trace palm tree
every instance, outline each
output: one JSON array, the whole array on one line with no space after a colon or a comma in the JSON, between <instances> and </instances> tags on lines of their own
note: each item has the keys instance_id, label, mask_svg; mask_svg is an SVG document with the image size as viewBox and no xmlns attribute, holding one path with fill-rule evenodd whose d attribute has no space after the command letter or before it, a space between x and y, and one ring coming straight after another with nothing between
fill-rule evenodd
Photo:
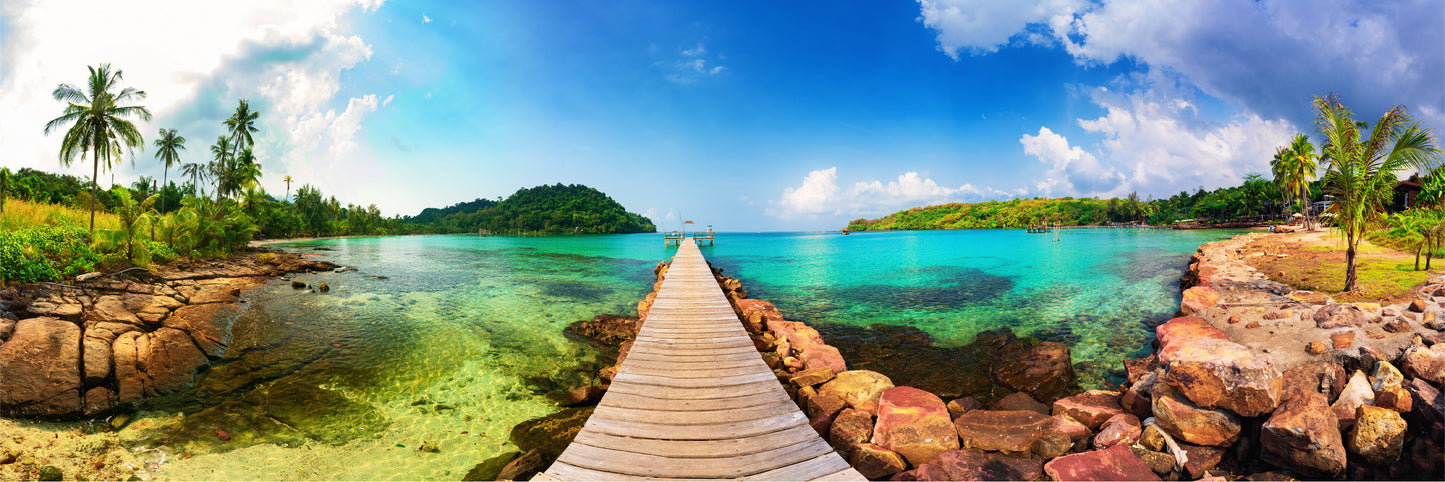
<instances>
[{"instance_id":1,"label":"palm tree","mask_svg":"<svg viewBox=\"0 0 1445 482\"><path fill-rule=\"evenodd\" d=\"M1334 193L1334 202L1329 208L1337 217L1336 221L1347 241L1346 258L1347 263L1344 291L1353 291L1357 285L1356 258L1358 246L1370 222L1379 218L1383 206L1387 203L1398 172L1413 167L1427 172L1439 162L1440 152L1427 129L1422 129L1401 106L1392 107L1375 123L1366 139L1359 137L1362 126L1354 121L1352 112L1343 105L1335 93L1325 97L1316 97L1313 104L1317 112L1316 126L1325 140L1322 153L1329 163L1325 178L1327 188Z\"/></svg>"},{"instance_id":2,"label":"palm tree","mask_svg":"<svg viewBox=\"0 0 1445 482\"><path fill-rule=\"evenodd\" d=\"M184 150L186 139L178 134L176 129L167 129L161 128L159 132L159 138L152 142L157 149L155 157L163 162L164 167L162 185L162 194L168 183L168 169L174 165L180 164L178 150ZM161 199L161 211L164 211L164 195Z\"/></svg>"},{"instance_id":3,"label":"palm tree","mask_svg":"<svg viewBox=\"0 0 1445 482\"><path fill-rule=\"evenodd\" d=\"M201 182L207 178L208 172L207 165L199 163L186 163L182 165L182 174L190 177L192 181L192 195L196 194L195 190L199 187Z\"/></svg>"},{"instance_id":4,"label":"palm tree","mask_svg":"<svg viewBox=\"0 0 1445 482\"><path fill-rule=\"evenodd\" d=\"M148 122L153 115L143 106L120 104L145 98L145 92L128 87L112 93L123 76L122 70L112 70L109 64L102 64L98 67L88 67L90 74L86 91L72 84L59 84L52 93L54 99L68 104L63 114L47 123L44 130L46 134L72 122L63 139L59 156L61 164L68 167L88 150L92 152L93 168L90 208L90 233L94 234L94 218L99 164L104 160L108 168L123 145L129 150L144 147L142 135L128 118L135 117Z\"/></svg>"},{"instance_id":5,"label":"palm tree","mask_svg":"<svg viewBox=\"0 0 1445 482\"><path fill-rule=\"evenodd\" d=\"M254 146L252 133L259 131L254 125L258 117L258 113L249 109L248 99L241 99L235 112L224 123L228 128L237 151Z\"/></svg>"},{"instance_id":6,"label":"palm tree","mask_svg":"<svg viewBox=\"0 0 1445 482\"><path fill-rule=\"evenodd\" d=\"M230 161L232 150L232 146L231 139L223 135L218 137L216 144L212 145L210 149L216 159L208 164L212 177L217 181L216 196L218 204L222 197L224 187L228 181L226 177L230 170Z\"/></svg>"},{"instance_id":7,"label":"palm tree","mask_svg":"<svg viewBox=\"0 0 1445 482\"><path fill-rule=\"evenodd\" d=\"M1290 146L1286 147L1279 147L1274 158L1270 163L1274 175L1274 179L1286 196L1292 195L1296 197L1301 210L1305 213L1304 225L1309 226L1308 210L1309 183L1317 178L1318 163L1314 150L1314 146L1310 143L1306 134L1301 133L1296 135Z\"/></svg>"},{"instance_id":8,"label":"palm tree","mask_svg":"<svg viewBox=\"0 0 1445 482\"><path fill-rule=\"evenodd\" d=\"M289 195L290 186L293 181L292 176L286 175L283 180L287 186L286 197L288 202L290 202Z\"/></svg>"}]
</instances>

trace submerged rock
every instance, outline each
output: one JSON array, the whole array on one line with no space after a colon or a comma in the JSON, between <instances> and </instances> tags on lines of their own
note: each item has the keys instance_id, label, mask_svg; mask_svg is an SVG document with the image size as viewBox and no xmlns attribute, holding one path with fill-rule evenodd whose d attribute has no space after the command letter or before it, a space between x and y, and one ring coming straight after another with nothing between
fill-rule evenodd
<instances>
[{"instance_id":1,"label":"submerged rock","mask_svg":"<svg viewBox=\"0 0 1445 482\"><path fill-rule=\"evenodd\" d=\"M554 414L522 422L512 429L510 439L519 448L530 451L534 449L540 450L550 458L555 458L561 454L581 429L593 411L593 407L565 409Z\"/></svg>"},{"instance_id":2,"label":"submerged rock","mask_svg":"<svg viewBox=\"0 0 1445 482\"><path fill-rule=\"evenodd\" d=\"M368 404L350 399L335 391L318 387L314 382L310 383L292 377L276 382L266 391L265 410L274 418L300 431L309 437L331 445L340 445L356 438L375 434L390 422L384 416Z\"/></svg>"},{"instance_id":3,"label":"submerged rock","mask_svg":"<svg viewBox=\"0 0 1445 482\"><path fill-rule=\"evenodd\" d=\"M1057 342L1044 342L1030 348L1018 358L1011 359L1010 363L1002 364L994 370L995 379L1002 385L1018 391L1030 394L1039 401L1050 403L1067 395L1068 387L1073 383L1075 375L1068 346Z\"/></svg>"}]
</instances>

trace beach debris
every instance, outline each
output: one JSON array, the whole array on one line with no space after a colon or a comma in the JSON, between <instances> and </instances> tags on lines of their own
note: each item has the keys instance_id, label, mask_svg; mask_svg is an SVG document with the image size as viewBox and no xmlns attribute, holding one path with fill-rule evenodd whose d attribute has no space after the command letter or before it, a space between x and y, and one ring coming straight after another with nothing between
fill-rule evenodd
<instances>
[{"instance_id":1,"label":"beach debris","mask_svg":"<svg viewBox=\"0 0 1445 482\"><path fill-rule=\"evenodd\" d=\"M220 440L225 441L230 441L232 438L230 434L224 430L220 429L213 429L215 434Z\"/></svg>"},{"instance_id":2,"label":"beach debris","mask_svg":"<svg viewBox=\"0 0 1445 482\"><path fill-rule=\"evenodd\" d=\"M332 270L336 273L351 272L357 271L357 268L353 267L339 267Z\"/></svg>"},{"instance_id":3,"label":"beach debris","mask_svg":"<svg viewBox=\"0 0 1445 482\"><path fill-rule=\"evenodd\" d=\"M329 285L325 282L321 282L317 288L319 292L328 292L330 288L329 289Z\"/></svg>"},{"instance_id":4,"label":"beach debris","mask_svg":"<svg viewBox=\"0 0 1445 482\"><path fill-rule=\"evenodd\" d=\"M99 272L90 272L76 276L75 280L78 282L83 282L91 279L96 278L103 274Z\"/></svg>"},{"instance_id":5,"label":"beach debris","mask_svg":"<svg viewBox=\"0 0 1445 482\"><path fill-rule=\"evenodd\" d=\"M299 281L291 281L291 287L294 289L303 289L307 287L307 284L303 282Z\"/></svg>"},{"instance_id":6,"label":"beach debris","mask_svg":"<svg viewBox=\"0 0 1445 482\"><path fill-rule=\"evenodd\" d=\"M1163 439L1165 445L1168 449L1170 453L1174 455L1177 463L1176 467L1183 467L1188 462L1188 458L1186 454L1167 432L1159 425L1155 417L1150 417L1143 421L1144 426L1153 426Z\"/></svg>"}]
</instances>

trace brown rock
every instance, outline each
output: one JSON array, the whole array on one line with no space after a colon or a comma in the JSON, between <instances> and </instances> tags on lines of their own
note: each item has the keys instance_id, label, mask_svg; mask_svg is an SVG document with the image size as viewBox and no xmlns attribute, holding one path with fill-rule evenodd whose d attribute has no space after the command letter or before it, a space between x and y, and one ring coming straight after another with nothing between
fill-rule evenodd
<instances>
[{"instance_id":1,"label":"brown rock","mask_svg":"<svg viewBox=\"0 0 1445 482\"><path fill-rule=\"evenodd\" d=\"M1123 408L1128 412L1134 415L1141 420L1149 418L1152 414L1152 403L1149 397L1132 388L1125 391L1121 394L1120 403Z\"/></svg>"},{"instance_id":2,"label":"brown rock","mask_svg":"<svg viewBox=\"0 0 1445 482\"><path fill-rule=\"evenodd\" d=\"M1137 359L1124 359L1127 382L1130 386L1146 374L1154 371L1159 368L1159 362L1157 357L1153 352L1146 357Z\"/></svg>"},{"instance_id":3,"label":"brown rock","mask_svg":"<svg viewBox=\"0 0 1445 482\"><path fill-rule=\"evenodd\" d=\"M1119 401L1120 397L1119 393L1103 390L1091 390L1084 393L1061 399L1054 403L1052 414L1057 415L1067 415L1087 426L1092 430L1097 429L1103 422L1117 414L1126 413L1120 405Z\"/></svg>"},{"instance_id":4,"label":"brown rock","mask_svg":"<svg viewBox=\"0 0 1445 482\"><path fill-rule=\"evenodd\" d=\"M1288 318L1293 315L1290 311L1278 310L1265 313L1262 317L1262 319L1267 320L1278 320Z\"/></svg>"},{"instance_id":5,"label":"brown rock","mask_svg":"<svg viewBox=\"0 0 1445 482\"><path fill-rule=\"evenodd\" d=\"M854 409L845 409L838 414L832 422L828 437L829 441L834 448L845 452L850 451L857 445L871 440L874 425L872 414Z\"/></svg>"},{"instance_id":6,"label":"brown rock","mask_svg":"<svg viewBox=\"0 0 1445 482\"><path fill-rule=\"evenodd\" d=\"M1312 355L1318 355L1323 353L1327 351L1328 347L1323 343L1319 341L1311 341L1306 345L1305 350L1308 353Z\"/></svg>"},{"instance_id":7,"label":"brown rock","mask_svg":"<svg viewBox=\"0 0 1445 482\"><path fill-rule=\"evenodd\" d=\"M0 347L0 376L4 389L0 391L0 405L9 415L32 416L49 416L73 414L82 410L81 389L81 329L73 323L49 317L24 319L17 323L9 340Z\"/></svg>"},{"instance_id":8,"label":"brown rock","mask_svg":"<svg viewBox=\"0 0 1445 482\"><path fill-rule=\"evenodd\" d=\"M1422 378L1438 385L1445 381L1445 344L1437 344L1428 348L1422 345L1414 345L1407 349L1402 356L1402 372L1412 377Z\"/></svg>"},{"instance_id":9,"label":"brown rock","mask_svg":"<svg viewBox=\"0 0 1445 482\"><path fill-rule=\"evenodd\" d=\"M1136 447L1130 447L1133 451L1155 474L1162 475L1170 474L1174 469L1177 463L1176 459L1172 454Z\"/></svg>"},{"instance_id":10,"label":"brown rock","mask_svg":"<svg viewBox=\"0 0 1445 482\"><path fill-rule=\"evenodd\" d=\"M1396 411L1362 404L1357 410L1354 426L1345 440L1346 446L1349 450L1362 456L1372 464L1383 465L1392 463L1399 459L1403 445L1407 424Z\"/></svg>"},{"instance_id":11,"label":"brown rock","mask_svg":"<svg viewBox=\"0 0 1445 482\"><path fill-rule=\"evenodd\" d=\"M901 455L878 445L867 443L856 444L852 451L849 460L850 465L865 477L872 479L884 478L903 471L907 468L907 464Z\"/></svg>"},{"instance_id":12,"label":"brown rock","mask_svg":"<svg viewBox=\"0 0 1445 482\"><path fill-rule=\"evenodd\" d=\"M904 457L910 464L919 465L931 461L944 451L957 449L959 441L957 432L942 401L936 395L911 387L896 387L885 390L880 396L878 413L872 443L896 452Z\"/></svg>"},{"instance_id":13,"label":"brown rock","mask_svg":"<svg viewBox=\"0 0 1445 482\"><path fill-rule=\"evenodd\" d=\"M981 409L981 405L974 397L963 397L949 401L946 405L951 418L956 418L967 411Z\"/></svg>"},{"instance_id":14,"label":"brown rock","mask_svg":"<svg viewBox=\"0 0 1445 482\"><path fill-rule=\"evenodd\" d=\"M1070 436L1072 440L1076 441L1084 439L1091 435L1091 431L1086 425L1067 415L1056 415L1051 417L1052 421L1049 430L1064 433Z\"/></svg>"},{"instance_id":15,"label":"brown rock","mask_svg":"<svg viewBox=\"0 0 1445 482\"><path fill-rule=\"evenodd\" d=\"M1016 411L972 410L961 415L953 423L957 430L960 447L992 451L1016 452L1027 452L1032 445L1053 423L1053 417L1032 411Z\"/></svg>"},{"instance_id":16,"label":"brown rock","mask_svg":"<svg viewBox=\"0 0 1445 482\"><path fill-rule=\"evenodd\" d=\"M1032 452L1042 460L1047 460L1067 454L1072 449L1074 442L1071 436L1062 432L1047 430L1036 439L1031 447Z\"/></svg>"},{"instance_id":17,"label":"brown rock","mask_svg":"<svg viewBox=\"0 0 1445 482\"><path fill-rule=\"evenodd\" d=\"M1157 426L1151 424L1143 428L1139 441L1139 445L1151 451L1161 451L1165 450L1166 444L1163 434Z\"/></svg>"},{"instance_id":18,"label":"brown rock","mask_svg":"<svg viewBox=\"0 0 1445 482\"><path fill-rule=\"evenodd\" d=\"M1050 407L1036 400L1027 393L1023 392L1016 392L1001 398L989 406L990 410L1003 411L1031 411L1046 415L1050 414Z\"/></svg>"},{"instance_id":19,"label":"brown rock","mask_svg":"<svg viewBox=\"0 0 1445 482\"><path fill-rule=\"evenodd\" d=\"M895 387L889 378L879 373L865 370L851 370L838 373L833 380L825 383L818 388L819 394L830 394L843 399L849 408L858 408L865 403L878 404L881 395L885 390Z\"/></svg>"},{"instance_id":20,"label":"brown rock","mask_svg":"<svg viewBox=\"0 0 1445 482\"><path fill-rule=\"evenodd\" d=\"M530 480L538 473L546 469L546 463L545 454L539 449L532 449L512 461L502 468L500 472L496 475L496 480Z\"/></svg>"},{"instance_id":21,"label":"brown rock","mask_svg":"<svg viewBox=\"0 0 1445 482\"><path fill-rule=\"evenodd\" d=\"M1410 324L1405 319L1401 318L1385 324L1382 327L1383 330L1390 333L1404 333L1412 331Z\"/></svg>"},{"instance_id":22,"label":"brown rock","mask_svg":"<svg viewBox=\"0 0 1445 482\"><path fill-rule=\"evenodd\" d=\"M1340 303L1341 304L1329 304L1315 312L1313 318L1318 328L1325 329L1360 327L1365 324L1365 313L1360 309L1352 305Z\"/></svg>"},{"instance_id":23,"label":"brown rock","mask_svg":"<svg viewBox=\"0 0 1445 482\"><path fill-rule=\"evenodd\" d=\"M576 389L568 393L568 406L579 406L596 404L606 392L602 388L594 385L588 385Z\"/></svg>"},{"instance_id":24,"label":"brown rock","mask_svg":"<svg viewBox=\"0 0 1445 482\"><path fill-rule=\"evenodd\" d=\"M1229 446L1239 439L1241 428L1239 420L1232 414L1226 410L1201 408L1165 385L1156 386L1153 403L1153 413L1163 430L1174 437L1194 444L1218 446Z\"/></svg>"},{"instance_id":25,"label":"brown rock","mask_svg":"<svg viewBox=\"0 0 1445 482\"><path fill-rule=\"evenodd\" d=\"M1184 291L1180 311L1183 315L1188 315L1198 313L1212 306L1217 303L1220 297L1219 293L1215 290L1206 286L1195 286Z\"/></svg>"},{"instance_id":26,"label":"brown rock","mask_svg":"<svg viewBox=\"0 0 1445 482\"><path fill-rule=\"evenodd\" d=\"M187 388L191 386L196 369L206 364L207 359L185 332L171 328L162 328L147 335L148 350L143 353L138 343L137 352L140 366L143 366L147 381L145 385L147 395L161 395Z\"/></svg>"},{"instance_id":27,"label":"brown rock","mask_svg":"<svg viewBox=\"0 0 1445 482\"><path fill-rule=\"evenodd\" d=\"M830 433L832 421L832 415L828 413L823 413L819 412L809 417L808 423L820 437L827 437Z\"/></svg>"},{"instance_id":28,"label":"brown rock","mask_svg":"<svg viewBox=\"0 0 1445 482\"><path fill-rule=\"evenodd\" d=\"M1357 408L1361 405L1369 405L1374 403L1374 392L1365 375L1357 370L1350 379L1331 408L1333 414L1340 424L1339 430L1347 430L1353 423Z\"/></svg>"},{"instance_id":29,"label":"brown rock","mask_svg":"<svg viewBox=\"0 0 1445 482\"><path fill-rule=\"evenodd\" d=\"M138 345L149 343L143 332L128 332L118 336L113 345L114 363L114 369L118 388L117 399L117 404L129 404L139 400L144 396L145 380L139 364L141 359L138 355Z\"/></svg>"},{"instance_id":30,"label":"brown rock","mask_svg":"<svg viewBox=\"0 0 1445 482\"><path fill-rule=\"evenodd\" d=\"M86 416L93 416L105 413L114 408L116 404L114 393L110 390L104 387L93 387L86 391L84 395L83 412Z\"/></svg>"},{"instance_id":31,"label":"brown rock","mask_svg":"<svg viewBox=\"0 0 1445 482\"><path fill-rule=\"evenodd\" d=\"M820 343L813 343L802 348L800 357L804 363L806 370L827 369L839 374L847 370L846 364L837 348L832 346Z\"/></svg>"},{"instance_id":32,"label":"brown rock","mask_svg":"<svg viewBox=\"0 0 1445 482\"><path fill-rule=\"evenodd\" d=\"M1258 328L1261 326L1259 322L1253 321L1249 323L1247 323L1245 328L1248 329L1253 329Z\"/></svg>"},{"instance_id":33,"label":"brown rock","mask_svg":"<svg viewBox=\"0 0 1445 482\"><path fill-rule=\"evenodd\" d=\"M123 323L137 325L141 325L142 321L134 314L130 311L126 309L123 297L115 295L101 296L92 307L94 315L102 321L107 321L117 323Z\"/></svg>"},{"instance_id":34,"label":"brown rock","mask_svg":"<svg viewBox=\"0 0 1445 482\"><path fill-rule=\"evenodd\" d=\"M1262 426L1260 439L1262 460L1279 467L1297 471L1312 477L1332 477L1344 470L1346 458L1337 419L1329 408L1324 395L1313 392L1301 392L1282 403Z\"/></svg>"},{"instance_id":35,"label":"brown rock","mask_svg":"<svg viewBox=\"0 0 1445 482\"><path fill-rule=\"evenodd\" d=\"M1404 385L1412 397L1412 409L1413 419L1423 424L1423 428L1437 434L1445 432L1445 395L1427 382L1418 378L1414 378Z\"/></svg>"},{"instance_id":36,"label":"brown rock","mask_svg":"<svg viewBox=\"0 0 1445 482\"><path fill-rule=\"evenodd\" d=\"M185 306L175 310L174 314L164 320L164 326L185 332L209 359L220 359L224 354L231 338L231 328L235 320L241 315L241 310L230 304L219 303Z\"/></svg>"},{"instance_id":37,"label":"brown rock","mask_svg":"<svg viewBox=\"0 0 1445 482\"><path fill-rule=\"evenodd\" d=\"M1231 315L1228 319L1228 324L1237 324L1242 322L1242 316L1237 314Z\"/></svg>"},{"instance_id":38,"label":"brown rock","mask_svg":"<svg viewBox=\"0 0 1445 482\"><path fill-rule=\"evenodd\" d=\"M836 395L819 393L806 398L805 411L810 417L820 414L825 414L831 417L847 407L845 401Z\"/></svg>"},{"instance_id":39,"label":"brown rock","mask_svg":"<svg viewBox=\"0 0 1445 482\"><path fill-rule=\"evenodd\" d=\"M1126 445L1132 444L1138 440L1142 432L1140 421L1134 414L1119 414L1111 418L1101 425L1099 433L1095 437L1093 441L1095 449L1103 449L1122 444Z\"/></svg>"},{"instance_id":40,"label":"brown rock","mask_svg":"<svg viewBox=\"0 0 1445 482\"><path fill-rule=\"evenodd\" d=\"M1339 350L1347 349L1353 346L1356 333L1352 331L1332 333L1330 337L1334 349Z\"/></svg>"},{"instance_id":41,"label":"brown rock","mask_svg":"<svg viewBox=\"0 0 1445 482\"><path fill-rule=\"evenodd\" d=\"M1159 359L1160 364L1166 364L1170 361L1173 354L1189 340L1200 337L1224 340L1228 339L1224 332L1216 328L1204 319L1196 317L1177 317L1159 326L1156 330L1156 336L1160 344Z\"/></svg>"},{"instance_id":42,"label":"brown rock","mask_svg":"<svg viewBox=\"0 0 1445 482\"><path fill-rule=\"evenodd\" d=\"M1409 304L1408 309L1412 311L1422 313L1426 311L1431 305L1429 301L1421 299L1415 299Z\"/></svg>"},{"instance_id":43,"label":"brown rock","mask_svg":"<svg viewBox=\"0 0 1445 482\"><path fill-rule=\"evenodd\" d=\"M925 465L933 467L926 469L920 467L919 473L924 475L917 480L983 481L1004 480L1036 480L1043 474L1043 465L1040 461L973 450L953 450L942 453L935 461ZM937 472L942 472L946 477L937 478Z\"/></svg>"},{"instance_id":44,"label":"brown rock","mask_svg":"<svg viewBox=\"0 0 1445 482\"><path fill-rule=\"evenodd\" d=\"M998 365L994 371L994 376L1000 384L1011 389L1027 393L1039 400L1048 403L1063 397L1074 378L1069 346L1056 342L1044 342L1030 348L1019 357L1011 359L1009 363Z\"/></svg>"},{"instance_id":45,"label":"brown rock","mask_svg":"<svg viewBox=\"0 0 1445 482\"><path fill-rule=\"evenodd\" d=\"M1161 479L1126 445L1117 445L1107 449L1068 455L1054 459L1044 465L1044 470L1052 480L1067 481L1156 481Z\"/></svg>"},{"instance_id":46,"label":"brown rock","mask_svg":"<svg viewBox=\"0 0 1445 482\"><path fill-rule=\"evenodd\" d=\"M112 368L112 362L111 341L106 339L106 333L101 330L92 329L87 331L86 335L82 339L82 356L83 382L91 386L103 384L110 376Z\"/></svg>"},{"instance_id":47,"label":"brown rock","mask_svg":"<svg viewBox=\"0 0 1445 482\"><path fill-rule=\"evenodd\" d=\"M1222 460L1226 450L1225 448L1209 446L1203 446L1188 444L1180 444L1181 449L1186 453L1187 461L1184 467L1185 471L1189 478L1197 480L1203 478L1206 471L1214 470Z\"/></svg>"},{"instance_id":48,"label":"brown rock","mask_svg":"<svg viewBox=\"0 0 1445 482\"><path fill-rule=\"evenodd\" d=\"M1196 404L1205 408L1222 408L1246 416L1256 416L1270 412L1279 404L1282 381L1280 373L1275 367L1271 356L1229 341L1203 338L1187 340L1176 352L1167 365L1164 381L1178 390Z\"/></svg>"},{"instance_id":49,"label":"brown rock","mask_svg":"<svg viewBox=\"0 0 1445 482\"><path fill-rule=\"evenodd\" d=\"M799 372L788 380L795 385L800 386L814 386L819 385L833 379L836 373L830 368L816 368Z\"/></svg>"}]
</instances>

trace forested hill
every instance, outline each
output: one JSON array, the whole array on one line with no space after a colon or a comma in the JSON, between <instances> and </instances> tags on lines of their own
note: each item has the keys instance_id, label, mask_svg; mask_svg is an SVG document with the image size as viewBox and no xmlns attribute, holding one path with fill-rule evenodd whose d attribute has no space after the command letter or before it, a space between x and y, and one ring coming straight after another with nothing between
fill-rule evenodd
<instances>
[{"instance_id":1,"label":"forested hill","mask_svg":"<svg viewBox=\"0 0 1445 482\"><path fill-rule=\"evenodd\" d=\"M1048 222L1069 225L1081 225L1152 220L1158 222L1156 203L1116 198L1105 200L1064 198L1066 199L1020 199L971 203L955 203L907 209L878 219L860 219L850 222L847 228L851 231L1004 228L1018 228Z\"/></svg>"},{"instance_id":2,"label":"forested hill","mask_svg":"<svg viewBox=\"0 0 1445 482\"><path fill-rule=\"evenodd\" d=\"M583 185L563 185L559 183L520 190L500 202L481 199L458 204L441 209L428 208L415 217L404 218L403 222L431 232L476 232L484 230L496 234L527 232L569 234L619 234L657 231L654 224L648 219L638 214L627 212L624 207L600 191Z\"/></svg>"}]
</instances>

